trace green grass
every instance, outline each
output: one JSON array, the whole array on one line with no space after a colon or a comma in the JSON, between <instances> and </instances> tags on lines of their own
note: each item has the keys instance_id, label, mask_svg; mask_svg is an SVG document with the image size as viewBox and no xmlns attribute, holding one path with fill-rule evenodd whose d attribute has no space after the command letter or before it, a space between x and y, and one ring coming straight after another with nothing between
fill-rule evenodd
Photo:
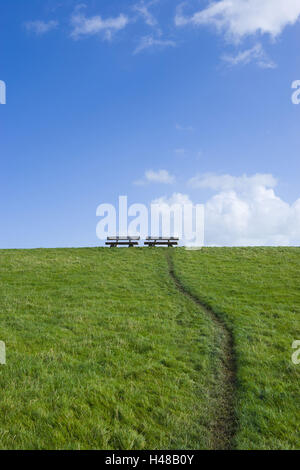
<instances>
[{"instance_id":1,"label":"green grass","mask_svg":"<svg viewBox=\"0 0 300 470\"><path fill-rule=\"evenodd\" d=\"M7 350L7 366L0 366L0 449L211 449L215 446L214 426L215 412L220 403L220 384L218 371L222 366L222 339L211 317L178 289L170 277L164 249L96 249L81 249L0 251L0 340L5 341ZM300 449L299 422L299 389L300 367L291 363L292 341L300 338L300 292L299 287L300 249L206 249L198 251L170 250L174 257L176 274L187 289L215 311L233 333L235 354L237 359L237 385L236 412L239 422L234 446L241 449Z\"/></svg>"},{"instance_id":2,"label":"green grass","mask_svg":"<svg viewBox=\"0 0 300 470\"><path fill-rule=\"evenodd\" d=\"M300 449L300 430L299 426L300 410L299 386L300 382L300 366L293 365L291 360L293 340L300 339L300 249L296 248L220 248L214 249L210 248L195 252L175 250L175 270L185 287L222 318L233 334L235 344L234 348L237 362L237 414L239 423L236 438L236 447L240 449Z\"/></svg>"},{"instance_id":3,"label":"green grass","mask_svg":"<svg viewBox=\"0 0 300 470\"><path fill-rule=\"evenodd\" d=\"M68 249L62 250L0 251L0 340L5 341L7 350L7 366L0 366L0 449L176 449L211 448L213 444L210 429L214 403L210 398L211 389L212 325L193 303L178 292L169 276L164 250L149 250Z\"/></svg>"}]
</instances>

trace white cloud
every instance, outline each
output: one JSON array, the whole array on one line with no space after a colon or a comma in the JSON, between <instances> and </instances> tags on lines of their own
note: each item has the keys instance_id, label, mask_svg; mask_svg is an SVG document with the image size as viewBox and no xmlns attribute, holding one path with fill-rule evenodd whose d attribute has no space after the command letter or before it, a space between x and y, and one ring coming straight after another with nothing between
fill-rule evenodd
<instances>
[{"instance_id":1,"label":"white cloud","mask_svg":"<svg viewBox=\"0 0 300 470\"><path fill-rule=\"evenodd\" d=\"M182 148L177 148L176 150L175 148L175 153L178 155L185 155L186 153L186 149Z\"/></svg>"},{"instance_id":2,"label":"white cloud","mask_svg":"<svg viewBox=\"0 0 300 470\"><path fill-rule=\"evenodd\" d=\"M175 41L171 40L165 40L156 38L151 35L149 35L143 37L134 52L134 54L137 54L147 49L155 47L163 48L168 47L175 47L176 45Z\"/></svg>"},{"instance_id":3,"label":"white cloud","mask_svg":"<svg viewBox=\"0 0 300 470\"><path fill-rule=\"evenodd\" d=\"M295 24L298 20L300 16L300 4L299 0L221 0L217 1L210 1L210 5L188 17L183 15L183 8L182 4L178 9L175 19L176 26L193 25L213 25L220 32L224 32L228 39L236 41L253 34L268 34L274 38L281 34L286 26Z\"/></svg>"},{"instance_id":4,"label":"white cloud","mask_svg":"<svg viewBox=\"0 0 300 470\"><path fill-rule=\"evenodd\" d=\"M224 191L225 190L248 191L253 187L262 186L273 188L277 185L277 180L270 174L258 174L248 177L247 175L243 175L239 177L232 176L227 174L222 175L218 175L213 173L206 173L202 175L197 175L189 180L188 184L194 188L205 188L215 190L215 191L220 190Z\"/></svg>"},{"instance_id":5,"label":"white cloud","mask_svg":"<svg viewBox=\"0 0 300 470\"><path fill-rule=\"evenodd\" d=\"M25 26L28 31L33 32L38 35L42 35L56 28L58 28L57 27L59 23L56 21L50 21L46 22L44 21L39 20L35 21L30 21L25 23Z\"/></svg>"},{"instance_id":6,"label":"white cloud","mask_svg":"<svg viewBox=\"0 0 300 470\"><path fill-rule=\"evenodd\" d=\"M147 25L153 27L157 25L157 21L153 14L149 11L149 9L153 4L157 3L157 0L155 0L148 3L147 4L143 1L135 5L134 5L133 9L140 15L141 15Z\"/></svg>"},{"instance_id":7,"label":"white cloud","mask_svg":"<svg viewBox=\"0 0 300 470\"><path fill-rule=\"evenodd\" d=\"M151 204L158 204L162 205L166 204L170 206L177 204L183 205L186 204L191 204L192 202L188 195L187 195L180 193L173 193L173 195L169 198L165 196L156 199L151 202Z\"/></svg>"},{"instance_id":8,"label":"white cloud","mask_svg":"<svg viewBox=\"0 0 300 470\"><path fill-rule=\"evenodd\" d=\"M81 37L91 35L104 34L105 39L110 40L114 32L121 30L126 27L129 22L129 18L125 15L121 13L118 17L104 19L99 15L97 16L87 17L77 8L71 18L71 24L73 28L71 35L75 40Z\"/></svg>"},{"instance_id":9,"label":"white cloud","mask_svg":"<svg viewBox=\"0 0 300 470\"><path fill-rule=\"evenodd\" d=\"M275 179L270 175L255 175L257 176L233 179L232 189L226 184L220 187L221 191L212 197L206 204L206 235L208 244L223 245L281 245L300 244L300 199L293 204L288 204L276 195L274 189Z\"/></svg>"},{"instance_id":10,"label":"white cloud","mask_svg":"<svg viewBox=\"0 0 300 470\"><path fill-rule=\"evenodd\" d=\"M286 202L276 195L275 188L277 183L275 178L271 175L265 174L258 174L251 176L236 177L229 175L220 175L210 174L196 177L191 180L195 188L210 188L216 193L205 202L205 244L222 246L295 245L300 245L300 198L292 204ZM161 198L156 201L163 203L186 203L191 202L188 195L178 193L169 199Z\"/></svg>"},{"instance_id":11,"label":"white cloud","mask_svg":"<svg viewBox=\"0 0 300 470\"><path fill-rule=\"evenodd\" d=\"M177 123L175 126L177 130L182 131L194 131L194 128L191 126L183 126Z\"/></svg>"},{"instance_id":12,"label":"white cloud","mask_svg":"<svg viewBox=\"0 0 300 470\"><path fill-rule=\"evenodd\" d=\"M172 175L166 170L160 170L156 172L152 170L145 171L145 175L144 179L139 180L134 183L136 185L143 185L149 183L150 183L173 184L175 181L175 177Z\"/></svg>"},{"instance_id":13,"label":"white cloud","mask_svg":"<svg viewBox=\"0 0 300 470\"><path fill-rule=\"evenodd\" d=\"M241 65L245 65L253 62L257 63L258 66L262 68L276 68L276 64L268 57L263 48L261 44L257 44L251 48L238 53L237 55L223 55L222 60L232 66Z\"/></svg>"}]
</instances>

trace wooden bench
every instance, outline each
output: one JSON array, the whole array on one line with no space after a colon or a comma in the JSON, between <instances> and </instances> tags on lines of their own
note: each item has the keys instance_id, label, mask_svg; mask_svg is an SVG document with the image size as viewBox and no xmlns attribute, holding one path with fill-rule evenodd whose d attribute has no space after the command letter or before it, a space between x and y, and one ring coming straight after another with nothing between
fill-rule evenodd
<instances>
[{"instance_id":1,"label":"wooden bench","mask_svg":"<svg viewBox=\"0 0 300 470\"><path fill-rule=\"evenodd\" d=\"M145 242L143 243L147 246L151 247L160 246L164 246L173 247L178 245L179 239L180 238L174 237L147 237Z\"/></svg>"},{"instance_id":2,"label":"wooden bench","mask_svg":"<svg viewBox=\"0 0 300 470\"><path fill-rule=\"evenodd\" d=\"M132 236L125 237L121 237L117 236L115 237L107 237L107 241L105 244L113 248L120 246L124 246L133 247L138 245L139 243L140 237L130 237Z\"/></svg>"}]
</instances>

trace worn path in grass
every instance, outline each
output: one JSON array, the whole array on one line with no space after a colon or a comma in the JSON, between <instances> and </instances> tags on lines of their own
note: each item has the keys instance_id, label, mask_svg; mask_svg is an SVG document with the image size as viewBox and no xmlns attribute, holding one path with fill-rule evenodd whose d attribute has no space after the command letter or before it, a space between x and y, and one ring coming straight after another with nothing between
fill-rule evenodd
<instances>
[{"instance_id":1,"label":"worn path in grass","mask_svg":"<svg viewBox=\"0 0 300 470\"><path fill-rule=\"evenodd\" d=\"M194 295L184 286L174 270L173 256L168 251L167 258L170 274L179 292L193 301L201 311L211 319L214 325L215 330L214 339L216 343L216 354L218 350L222 355L222 360L215 362L214 372L215 380L214 388L213 392L216 406L213 419L211 423L211 428L213 444L214 449L219 450L232 449L234 446L234 439L236 428L235 401L236 393L235 394L236 378L236 366L233 348L233 338L231 333L222 320L210 309L201 302L198 297Z\"/></svg>"}]
</instances>

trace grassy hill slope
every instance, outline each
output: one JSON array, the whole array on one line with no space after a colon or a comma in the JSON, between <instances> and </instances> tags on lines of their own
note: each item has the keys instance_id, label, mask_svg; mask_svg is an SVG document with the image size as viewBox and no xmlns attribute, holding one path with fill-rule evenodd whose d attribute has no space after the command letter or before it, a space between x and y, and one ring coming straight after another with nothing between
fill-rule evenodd
<instances>
[{"instance_id":1,"label":"grassy hill slope","mask_svg":"<svg viewBox=\"0 0 300 470\"><path fill-rule=\"evenodd\" d=\"M292 342L300 337L300 293L299 289L300 249L206 249L199 251L152 249L93 249L21 250L0 251L0 340L5 341L7 350L7 366L0 366L0 449L210 449L216 447L216 410L222 408L220 372L224 366L222 343L224 339L212 317L175 284L170 274L166 254L172 255L176 275L185 288L217 314L232 332L237 366L236 407L238 426L235 441L235 448L300 448L299 423L299 390L300 366L291 364Z\"/></svg>"},{"instance_id":2,"label":"grassy hill slope","mask_svg":"<svg viewBox=\"0 0 300 470\"><path fill-rule=\"evenodd\" d=\"M179 293L169 275L164 250L64 249L60 250L0 251L0 340L5 341L7 350L7 366L0 366L0 448L45 449L82 449L209 448L213 446L210 428L215 404L210 397L212 386L212 323L193 303Z\"/></svg>"},{"instance_id":3,"label":"grassy hill slope","mask_svg":"<svg viewBox=\"0 0 300 470\"><path fill-rule=\"evenodd\" d=\"M300 248L210 248L195 252L175 250L175 270L185 287L194 294L205 304L212 308L233 332L234 346L237 364L237 411L239 426L236 437L236 447L242 449L300 449L299 411L300 407L299 389L300 379L300 366L292 363L292 342L300 339Z\"/></svg>"}]
</instances>

